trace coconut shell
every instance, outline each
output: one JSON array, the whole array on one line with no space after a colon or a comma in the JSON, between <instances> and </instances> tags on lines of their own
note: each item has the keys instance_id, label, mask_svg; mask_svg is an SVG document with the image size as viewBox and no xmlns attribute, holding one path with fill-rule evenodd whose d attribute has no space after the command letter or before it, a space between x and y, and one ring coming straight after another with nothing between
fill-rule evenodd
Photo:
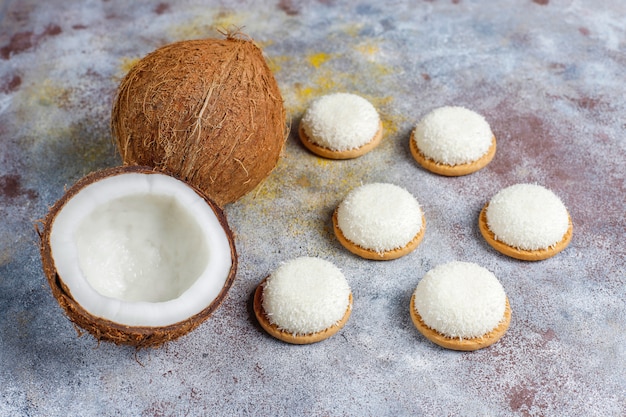
<instances>
[{"instance_id":1,"label":"coconut shell","mask_svg":"<svg viewBox=\"0 0 626 417\"><path fill-rule=\"evenodd\" d=\"M276 166L288 133L283 100L277 84L259 48L250 40L231 34L225 39L209 39L182 41L161 47L143 58L131 69L120 84L112 111L111 128L121 156L125 165L145 165L170 173L195 186L221 206L236 200L257 186Z\"/></svg>"},{"instance_id":2,"label":"coconut shell","mask_svg":"<svg viewBox=\"0 0 626 417\"><path fill-rule=\"evenodd\" d=\"M116 167L92 173L81 179L65 192L63 197L52 206L42 224L42 230L38 229L40 237L40 250L43 269L54 296L69 318L76 326L85 330L91 334L99 341L108 341L116 344L131 345L139 349L147 347L158 347L165 343L176 339L193 330L209 317L219 306L224 299L236 276L237 264L237 256L233 234L229 227L225 216L221 209L212 201L206 197L204 199L214 212L225 232L230 245L232 267L223 287L218 296L204 310L185 320L171 325L158 327L136 326L129 326L117 323L91 314L73 298L71 292L57 271L50 243L50 236L55 219L58 214L69 200L85 187L102 179L117 175L129 173L153 174L158 172L148 167L132 166L134 167Z\"/></svg>"}]
</instances>

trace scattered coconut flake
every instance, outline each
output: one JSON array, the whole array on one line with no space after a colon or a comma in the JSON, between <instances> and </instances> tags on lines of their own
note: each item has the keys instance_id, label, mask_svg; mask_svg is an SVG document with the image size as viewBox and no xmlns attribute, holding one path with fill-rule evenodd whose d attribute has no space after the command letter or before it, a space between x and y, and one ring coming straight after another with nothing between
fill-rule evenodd
<instances>
[{"instance_id":1,"label":"scattered coconut flake","mask_svg":"<svg viewBox=\"0 0 626 417\"><path fill-rule=\"evenodd\" d=\"M422 227L422 211L418 202L407 190L394 184L378 183L372 183L357 188L351 191L339 206L337 212L337 223L343 234L348 240L366 249L382 252L404 247L419 233Z\"/></svg>"},{"instance_id":2,"label":"scattered coconut flake","mask_svg":"<svg viewBox=\"0 0 626 417\"><path fill-rule=\"evenodd\" d=\"M413 133L413 137L419 150L428 158L440 163L453 166L472 162L477 160L487 153L492 144L493 134L487 121L480 114L460 106L445 106L433 110L424 117L416 126Z\"/></svg>"},{"instance_id":3,"label":"scattered coconut flake","mask_svg":"<svg viewBox=\"0 0 626 417\"><path fill-rule=\"evenodd\" d=\"M542 186L535 184L516 184L500 191L492 198L487 207L486 214L488 228L494 233L495 239L517 248L525 250L533 250L544 249L554 245L563 239L569 227L569 216L566 208L560 199L551 191Z\"/></svg>"},{"instance_id":4,"label":"scattered coconut flake","mask_svg":"<svg viewBox=\"0 0 626 417\"><path fill-rule=\"evenodd\" d=\"M300 257L283 264L266 279L263 288L263 299L262 306L270 322L282 330L296 334L309 334L325 330L341 320L349 307L350 290L349 285L342 272L330 262L319 258L309 257Z\"/></svg>"},{"instance_id":5,"label":"scattered coconut flake","mask_svg":"<svg viewBox=\"0 0 626 417\"><path fill-rule=\"evenodd\" d=\"M448 337L455 338L471 338L483 336L497 327L504 317L506 305L506 297L504 289L494 274L485 268L474 263L454 261L439 265L427 272L417 286L414 292L414 301L415 309L427 326Z\"/></svg>"},{"instance_id":6,"label":"scattered coconut flake","mask_svg":"<svg viewBox=\"0 0 626 417\"><path fill-rule=\"evenodd\" d=\"M322 147L337 151L343 151L358 148L370 142L377 133L380 126L380 118L378 113L371 103L358 95L347 93L335 93L320 97L309 106L302 118L303 128L310 141Z\"/></svg>"}]
</instances>

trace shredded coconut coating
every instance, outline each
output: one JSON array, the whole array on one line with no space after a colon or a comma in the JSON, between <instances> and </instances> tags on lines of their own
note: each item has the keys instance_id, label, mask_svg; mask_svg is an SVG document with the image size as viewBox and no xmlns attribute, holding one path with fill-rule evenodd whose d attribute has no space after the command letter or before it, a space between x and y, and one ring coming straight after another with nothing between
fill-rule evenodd
<instances>
[{"instance_id":1,"label":"shredded coconut coating","mask_svg":"<svg viewBox=\"0 0 626 417\"><path fill-rule=\"evenodd\" d=\"M336 151L343 151L358 148L366 144L372 140L378 131L380 123L379 114L371 103L358 95L346 93L335 93L320 97L311 104L305 112L302 119L304 130L310 141L320 146Z\"/></svg>"},{"instance_id":2,"label":"shredded coconut coating","mask_svg":"<svg viewBox=\"0 0 626 417\"><path fill-rule=\"evenodd\" d=\"M262 307L270 322L282 330L296 334L309 334L325 330L340 321L345 314L349 306L350 287L342 272L333 264L322 259L310 257L300 257L283 264L267 278L263 287L263 298Z\"/></svg>"},{"instance_id":3,"label":"shredded coconut coating","mask_svg":"<svg viewBox=\"0 0 626 417\"><path fill-rule=\"evenodd\" d=\"M444 106L431 111L417 124L414 130L413 137L419 150L428 158L440 163L453 166L472 162L477 160L487 153L492 144L493 134L487 121L479 114L463 107L455 106Z\"/></svg>"},{"instance_id":4,"label":"shredded coconut coating","mask_svg":"<svg viewBox=\"0 0 626 417\"><path fill-rule=\"evenodd\" d=\"M337 223L344 236L350 241L366 249L373 250L380 253L391 250L404 247L418 234L422 227L422 210L416 199L405 189L396 185L384 183L374 183L361 186L351 191L339 206L337 212Z\"/></svg>"},{"instance_id":5,"label":"shredded coconut coating","mask_svg":"<svg viewBox=\"0 0 626 417\"><path fill-rule=\"evenodd\" d=\"M566 208L560 199L551 191L542 186L535 184L517 184L501 190L491 199L486 210L487 226L495 234L495 239L517 248L525 250L535 250L548 248L562 240L569 227L569 216Z\"/></svg>"},{"instance_id":6,"label":"shredded coconut coating","mask_svg":"<svg viewBox=\"0 0 626 417\"><path fill-rule=\"evenodd\" d=\"M494 274L485 268L474 263L454 261L436 267L427 272L417 286L414 292L414 301L415 309L427 326L448 337L461 339L479 337L491 332L503 320L506 306L506 295L502 286Z\"/></svg>"}]
</instances>

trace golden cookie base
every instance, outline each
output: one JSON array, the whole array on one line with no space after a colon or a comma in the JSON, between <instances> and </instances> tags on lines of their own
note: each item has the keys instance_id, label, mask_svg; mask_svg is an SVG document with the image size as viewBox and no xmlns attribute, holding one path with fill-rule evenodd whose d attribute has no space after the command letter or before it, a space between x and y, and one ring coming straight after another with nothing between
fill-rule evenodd
<instances>
[{"instance_id":1,"label":"golden cookie base","mask_svg":"<svg viewBox=\"0 0 626 417\"><path fill-rule=\"evenodd\" d=\"M348 307L344 315L339 322L324 330L318 332L307 334L295 334L282 330L270 321L265 312L262 305L263 299L263 286L267 278L265 278L257 287L255 291L253 303L253 309L258 322L265 331L272 336L284 342L295 344L309 344L318 342L326 339L337 333L345 324L350 316L352 310L353 300L352 292L350 293Z\"/></svg>"},{"instance_id":2,"label":"golden cookie base","mask_svg":"<svg viewBox=\"0 0 626 417\"><path fill-rule=\"evenodd\" d=\"M503 318L496 328L490 332L482 336L468 339L450 338L438 332L427 326L415 308L414 299L414 294L410 302L410 312L411 318L416 328L429 340L442 347L453 350L464 351L472 351L481 349L490 346L499 340L506 332L509 326L511 319L511 310L508 298L506 298L506 305Z\"/></svg>"},{"instance_id":3,"label":"golden cookie base","mask_svg":"<svg viewBox=\"0 0 626 417\"><path fill-rule=\"evenodd\" d=\"M423 168L434 173L445 176L461 176L470 174L479 170L486 166L494 158L496 151L496 139L494 135L492 138L492 143L486 154L477 160L465 164L449 165L437 162L425 156L418 148L414 136L414 132L412 132L410 139L410 150L413 157Z\"/></svg>"},{"instance_id":4,"label":"golden cookie base","mask_svg":"<svg viewBox=\"0 0 626 417\"><path fill-rule=\"evenodd\" d=\"M550 247L544 249L532 250L526 250L517 248L509 245L496 239L494 234L488 227L486 214L488 202L480 212L478 225L482 235L489 245L499 252L510 257L521 260L530 261L537 261L547 259L557 254L567 247L572 238L573 230L573 226L571 218L568 214L569 227L561 241Z\"/></svg>"},{"instance_id":5,"label":"golden cookie base","mask_svg":"<svg viewBox=\"0 0 626 417\"><path fill-rule=\"evenodd\" d=\"M383 135L383 125L380 121L378 130L372 139L367 143L357 148L342 151L332 150L328 148L320 146L312 142L306 134L302 122L299 126L299 135L303 145L312 152L319 156L330 159L342 160L343 159L352 159L361 156L375 148L381 142Z\"/></svg>"},{"instance_id":6,"label":"golden cookie base","mask_svg":"<svg viewBox=\"0 0 626 417\"><path fill-rule=\"evenodd\" d=\"M422 225L420 230L412 240L403 247L383 252L379 252L364 248L347 239L339 227L338 224L337 214L338 208L334 212L332 218L334 233L339 242L348 250L354 254L366 259L373 260L391 260L399 258L415 250L422 240L425 232L426 222L424 214L422 212Z\"/></svg>"}]
</instances>

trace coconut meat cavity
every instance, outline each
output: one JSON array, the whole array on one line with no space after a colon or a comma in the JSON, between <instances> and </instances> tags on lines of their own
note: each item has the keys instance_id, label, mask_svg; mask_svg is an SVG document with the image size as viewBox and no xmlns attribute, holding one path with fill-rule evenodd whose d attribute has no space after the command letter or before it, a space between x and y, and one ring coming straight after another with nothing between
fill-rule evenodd
<instances>
[{"instance_id":1,"label":"coconut meat cavity","mask_svg":"<svg viewBox=\"0 0 626 417\"><path fill-rule=\"evenodd\" d=\"M102 295L128 301L161 302L176 298L191 286L206 265L207 244L194 219L172 197L146 194L140 194L123 197L106 202L86 216L76 231L79 266L88 282Z\"/></svg>"},{"instance_id":2,"label":"coconut meat cavity","mask_svg":"<svg viewBox=\"0 0 626 417\"><path fill-rule=\"evenodd\" d=\"M57 270L77 302L92 314L122 324L136 326L165 326L184 320L203 310L218 296L228 276L232 263L228 239L215 213L195 191L180 181L165 175L124 174L104 179L86 187L68 201L55 220L51 234L51 246Z\"/></svg>"}]
</instances>

